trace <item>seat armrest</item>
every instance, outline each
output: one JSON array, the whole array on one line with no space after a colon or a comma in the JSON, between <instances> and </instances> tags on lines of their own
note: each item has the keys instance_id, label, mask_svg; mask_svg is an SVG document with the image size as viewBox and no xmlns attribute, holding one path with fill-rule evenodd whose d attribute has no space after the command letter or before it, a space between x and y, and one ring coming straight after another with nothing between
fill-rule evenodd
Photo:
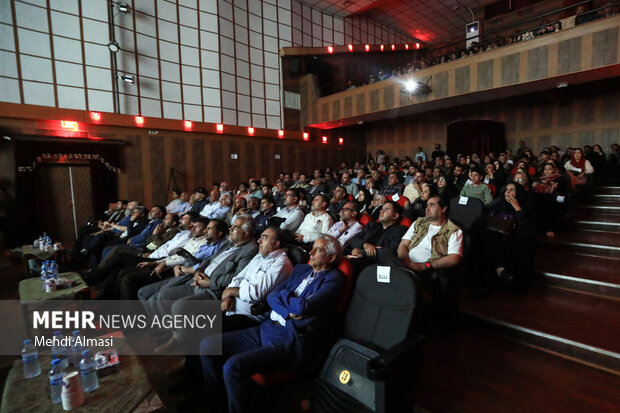
<instances>
[{"instance_id":1,"label":"seat armrest","mask_svg":"<svg viewBox=\"0 0 620 413\"><path fill-rule=\"evenodd\" d=\"M386 350L368 362L367 367L367 374L370 379L376 381L380 381L384 380L386 373L392 369L392 366L400 365L399 361L406 357L410 357L414 355L425 340L425 336L414 336L405 340Z\"/></svg>"}]
</instances>

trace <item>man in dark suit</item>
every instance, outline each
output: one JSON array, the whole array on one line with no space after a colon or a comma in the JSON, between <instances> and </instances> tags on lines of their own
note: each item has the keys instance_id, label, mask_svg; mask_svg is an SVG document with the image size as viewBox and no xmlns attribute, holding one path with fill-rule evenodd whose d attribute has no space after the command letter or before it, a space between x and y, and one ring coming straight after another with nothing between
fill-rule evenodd
<instances>
[{"instance_id":1,"label":"man in dark suit","mask_svg":"<svg viewBox=\"0 0 620 413\"><path fill-rule=\"evenodd\" d=\"M272 309L269 318L256 327L207 338L201 342L200 351L205 381L205 393L201 399L210 401L209 408L216 412L248 412L265 411L260 404L260 389L250 380L253 374L272 371L284 368L294 370L302 369L313 363L324 345L329 343L324 334L311 335L317 340L297 335L299 330L311 326L315 331L334 314L344 283L344 276L335 268L342 254L340 244L333 237L325 235L315 241L310 257L309 265L303 264L297 265L288 279L276 287L267 297L267 301ZM221 349L222 355L215 355Z\"/></svg>"}]
</instances>

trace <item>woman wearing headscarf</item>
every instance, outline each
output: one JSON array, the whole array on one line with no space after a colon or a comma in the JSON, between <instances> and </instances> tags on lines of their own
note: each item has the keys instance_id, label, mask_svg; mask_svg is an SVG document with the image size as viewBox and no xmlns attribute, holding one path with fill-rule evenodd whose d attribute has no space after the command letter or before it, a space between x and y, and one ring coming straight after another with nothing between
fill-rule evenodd
<instances>
[{"instance_id":1,"label":"woman wearing headscarf","mask_svg":"<svg viewBox=\"0 0 620 413\"><path fill-rule=\"evenodd\" d=\"M532 192L534 196L534 202L539 215L539 221L538 225L545 233L547 237L553 238L558 227L559 220L565 213L565 199L567 192L567 184L564 176L559 173L555 165L552 161L548 161L543 168L543 172L532 184Z\"/></svg>"},{"instance_id":2,"label":"woman wearing headscarf","mask_svg":"<svg viewBox=\"0 0 620 413\"><path fill-rule=\"evenodd\" d=\"M594 170L591 164L584 156L582 149L576 148L572 151L571 159L564 164L564 167L571 181L571 185L573 189L577 189L578 186L587 185L587 176L593 174Z\"/></svg>"},{"instance_id":3,"label":"woman wearing headscarf","mask_svg":"<svg viewBox=\"0 0 620 413\"><path fill-rule=\"evenodd\" d=\"M526 192L520 184L512 182L507 184L500 196L489 205L489 217L485 235L485 254L494 274L501 279L509 283L517 290L524 290L529 284L531 280L533 264L533 238L534 234L532 222L526 207Z\"/></svg>"},{"instance_id":4,"label":"woman wearing headscarf","mask_svg":"<svg viewBox=\"0 0 620 413\"><path fill-rule=\"evenodd\" d=\"M364 188L361 188L355 198L357 203L358 203L360 210L359 208L359 213L367 212L371 204L373 197L370 192L370 191Z\"/></svg>"}]
</instances>

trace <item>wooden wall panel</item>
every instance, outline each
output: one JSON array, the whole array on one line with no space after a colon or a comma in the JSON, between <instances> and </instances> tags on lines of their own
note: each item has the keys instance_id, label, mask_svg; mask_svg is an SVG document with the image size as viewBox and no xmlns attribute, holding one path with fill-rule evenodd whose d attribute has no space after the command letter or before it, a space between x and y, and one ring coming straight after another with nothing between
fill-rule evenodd
<instances>
[{"instance_id":1,"label":"wooden wall panel","mask_svg":"<svg viewBox=\"0 0 620 413\"><path fill-rule=\"evenodd\" d=\"M210 169L212 174L212 180L207 184L209 188L213 182L221 182L224 178L224 167L223 163L227 161L224 160L223 143L220 141L210 141L211 155L210 160L208 163L208 169ZM230 158L229 154L227 158Z\"/></svg>"},{"instance_id":2,"label":"wooden wall panel","mask_svg":"<svg viewBox=\"0 0 620 413\"><path fill-rule=\"evenodd\" d=\"M171 168L174 168L176 184L179 187L185 190L188 186L188 179L187 181L188 173L187 169L188 165L186 161L186 151L185 140L181 138L172 138L170 141L172 142L171 159Z\"/></svg>"},{"instance_id":3,"label":"wooden wall panel","mask_svg":"<svg viewBox=\"0 0 620 413\"><path fill-rule=\"evenodd\" d=\"M155 204L164 205L168 197L167 191L168 185L169 171L166 170L164 160L165 154L164 139L159 136L149 140L150 150L150 171L152 194L151 202L144 201L148 204Z\"/></svg>"},{"instance_id":4,"label":"wooden wall panel","mask_svg":"<svg viewBox=\"0 0 620 413\"><path fill-rule=\"evenodd\" d=\"M192 150L191 155L189 159L193 167L193 188L187 188L188 191L193 191L197 187L202 186L206 186L206 182L205 149L204 141L200 139L191 139L192 145Z\"/></svg>"},{"instance_id":5,"label":"wooden wall panel","mask_svg":"<svg viewBox=\"0 0 620 413\"><path fill-rule=\"evenodd\" d=\"M127 177L127 198L131 198L142 202L144 199L144 194L142 170L142 155L140 147L140 136L130 135L126 137L128 144L124 149L125 166L124 170ZM121 198L124 198L121 193Z\"/></svg>"}]
</instances>

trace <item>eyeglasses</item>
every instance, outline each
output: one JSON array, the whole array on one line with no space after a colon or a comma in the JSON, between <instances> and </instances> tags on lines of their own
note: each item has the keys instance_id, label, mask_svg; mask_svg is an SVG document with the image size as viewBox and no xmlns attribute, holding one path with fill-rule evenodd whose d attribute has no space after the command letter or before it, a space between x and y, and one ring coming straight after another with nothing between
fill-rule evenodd
<instances>
[{"instance_id":1,"label":"eyeglasses","mask_svg":"<svg viewBox=\"0 0 620 413\"><path fill-rule=\"evenodd\" d=\"M439 182L445 182L446 180L442 178L438 179Z\"/></svg>"},{"instance_id":2,"label":"eyeglasses","mask_svg":"<svg viewBox=\"0 0 620 413\"><path fill-rule=\"evenodd\" d=\"M512 179L517 182L521 182L525 179L521 178L514 178L516 179Z\"/></svg>"}]
</instances>

